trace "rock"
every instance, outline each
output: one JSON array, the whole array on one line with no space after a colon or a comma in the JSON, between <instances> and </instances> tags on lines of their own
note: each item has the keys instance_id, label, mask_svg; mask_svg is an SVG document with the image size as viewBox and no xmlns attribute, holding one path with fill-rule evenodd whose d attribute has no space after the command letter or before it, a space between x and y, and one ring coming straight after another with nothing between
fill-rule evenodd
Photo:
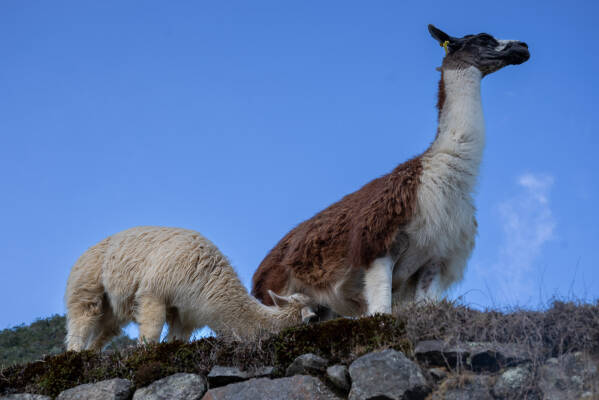
<instances>
[{"instance_id":1,"label":"rock","mask_svg":"<svg viewBox=\"0 0 599 400\"><path fill-rule=\"evenodd\" d=\"M474 399L479 400L493 400L493 396L491 394L491 389L493 384L493 380L491 377L484 375L472 375L462 374L462 375L451 377L444 381L436 391L431 395L430 400L470 400Z\"/></svg>"},{"instance_id":2,"label":"rock","mask_svg":"<svg viewBox=\"0 0 599 400\"><path fill-rule=\"evenodd\" d=\"M589 356L582 353L565 354L558 358L552 358L548 360L544 366L540 368L538 387L542 391L544 400L564 399L595 398L593 395L599 395L599 388L596 383L599 382L599 376L597 368L597 362L592 360Z\"/></svg>"},{"instance_id":3,"label":"rock","mask_svg":"<svg viewBox=\"0 0 599 400\"><path fill-rule=\"evenodd\" d=\"M131 381L125 379L115 378L116 379L106 380L91 384L83 384L64 391L58 395L57 400L128 400L133 390L133 385Z\"/></svg>"},{"instance_id":4,"label":"rock","mask_svg":"<svg viewBox=\"0 0 599 400\"><path fill-rule=\"evenodd\" d=\"M318 374L324 372L328 364L328 360L311 353L307 353L300 356L296 358L286 370L286 376L290 376L302 374Z\"/></svg>"},{"instance_id":5,"label":"rock","mask_svg":"<svg viewBox=\"0 0 599 400\"><path fill-rule=\"evenodd\" d=\"M415 347L414 353L418 361L422 362L428 365L443 366L453 368L464 366L475 371L486 371L495 372L505 367L514 366L531 360L526 357L526 352L524 348L516 344L486 343L468 342L451 345L439 340L420 341Z\"/></svg>"},{"instance_id":6,"label":"rock","mask_svg":"<svg viewBox=\"0 0 599 400\"><path fill-rule=\"evenodd\" d=\"M207 377L209 386L211 388L222 386L254 378L263 377L269 377L273 375L274 368L271 366L263 367L253 371L243 371L236 367L214 366Z\"/></svg>"},{"instance_id":7,"label":"rock","mask_svg":"<svg viewBox=\"0 0 599 400\"><path fill-rule=\"evenodd\" d=\"M22 393L18 393L20 394L16 394L4 395L5 396L0 395L0 400L52 400L52 398L47 396L36 394Z\"/></svg>"},{"instance_id":8,"label":"rock","mask_svg":"<svg viewBox=\"0 0 599 400\"><path fill-rule=\"evenodd\" d=\"M351 384L348 369L346 366L340 365L334 365L326 369L327 378L337 387L347 392L350 390Z\"/></svg>"},{"instance_id":9,"label":"rock","mask_svg":"<svg viewBox=\"0 0 599 400\"><path fill-rule=\"evenodd\" d=\"M447 376L447 372L445 369L441 368L433 368L429 369L430 376L432 376L435 381L440 381L446 378Z\"/></svg>"},{"instance_id":10,"label":"rock","mask_svg":"<svg viewBox=\"0 0 599 400\"><path fill-rule=\"evenodd\" d=\"M201 399L207 389L207 383L204 377L195 374L185 373L178 373L154 382L148 386L135 391L133 400L166 400L170 399L187 400L192 400Z\"/></svg>"},{"instance_id":11,"label":"rock","mask_svg":"<svg viewBox=\"0 0 599 400\"><path fill-rule=\"evenodd\" d=\"M501 398L510 399L522 397L526 390L526 385L531 379L531 366L527 364L520 366L507 369L498 378L493 388L493 393L496 397Z\"/></svg>"},{"instance_id":12,"label":"rock","mask_svg":"<svg viewBox=\"0 0 599 400\"><path fill-rule=\"evenodd\" d=\"M204 396L203 400L254 400L258 399L281 400L325 400L342 399L336 395L325 385L316 378L311 376L303 375L295 375L295 376L273 380L266 378L258 378L217 388L211 389Z\"/></svg>"},{"instance_id":13,"label":"rock","mask_svg":"<svg viewBox=\"0 0 599 400\"><path fill-rule=\"evenodd\" d=\"M393 350L384 350L386 351L369 353L355 360L349 367L349 371L352 381L349 397L350 400L377 398L400 399L423 399L431 389L420 367L406 357L403 353Z\"/></svg>"}]
</instances>

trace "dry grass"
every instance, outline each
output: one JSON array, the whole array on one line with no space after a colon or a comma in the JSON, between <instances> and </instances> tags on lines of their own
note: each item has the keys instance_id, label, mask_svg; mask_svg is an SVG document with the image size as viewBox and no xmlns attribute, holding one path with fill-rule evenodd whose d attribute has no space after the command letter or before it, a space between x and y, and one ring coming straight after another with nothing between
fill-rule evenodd
<instances>
[{"instance_id":1,"label":"dry grass","mask_svg":"<svg viewBox=\"0 0 599 400\"><path fill-rule=\"evenodd\" d=\"M340 319L312 325L291 328L267 339L247 342L240 342L219 338L207 338L189 343L163 343L104 353L82 352L70 352L48 357L41 361L9 367L0 371L0 393L21 392L39 393L55 396L61 391L80 384L118 377L130 379L139 387L176 372L187 372L207 374L214 365L236 366L248 370L266 365L274 365L280 375L296 356L310 352L329 358L333 362L348 364L363 353L380 349L395 348L409 355L414 344L422 340L442 340L448 343L465 342L482 342L515 343L525 348L532 363L540 366L548 358L575 351L583 351L593 354L599 353L599 303L587 304L572 302L555 302L544 311L515 310L510 312L491 311L481 312L463 305L445 301L435 304L411 304L397 311L397 318L381 315L359 319ZM534 390L535 383L531 380L530 390Z\"/></svg>"},{"instance_id":2,"label":"dry grass","mask_svg":"<svg viewBox=\"0 0 599 400\"><path fill-rule=\"evenodd\" d=\"M454 302L443 301L435 304L411 304L394 311L397 317L405 322L408 338L415 343L422 340L443 340L449 343L470 342L515 343L527 348L539 358L544 359L575 351L599 352L599 301L594 304L575 302L554 301L545 311L512 310L503 312L491 310L479 311Z\"/></svg>"}]
</instances>

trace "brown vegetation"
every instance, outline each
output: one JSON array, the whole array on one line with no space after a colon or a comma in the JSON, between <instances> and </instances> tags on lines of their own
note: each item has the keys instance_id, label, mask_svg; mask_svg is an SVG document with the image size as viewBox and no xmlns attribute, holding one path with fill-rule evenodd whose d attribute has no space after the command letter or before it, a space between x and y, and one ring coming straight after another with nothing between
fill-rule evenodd
<instances>
[{"instance_id":1,"label":"brown vegetation","mask_svg":"<svg viewBox=\"0 0 599 400\"><path fill-rule=\"evenodd\" d=\"M155 380L177 372L187 372L207 374L214 365L227 365L249 370L267 365L275 365L275 373L281 376L296 356L309 352L322 356L336 363L349 364L359 356L374 350L392 348L403 351L408 357L413 357L412 348L418 341L431 339L442 340L449 343L462 341L516 343L528 349L531 361L539 366L548 358L575 351L583 351L593 354L599 353L599 302L592 304L555 302L545 311L521 311L506 312L492 311L482 312L449 301L435 304L407 306L397 311L398 318L381 315L358 319L340 319L312 325L304 325L287 329L266 340L254 342L237 342L223 338L207 338L189 343L163 343L131 348L120 351L90 352L69 352L47 357L42 361L9 367L0 371L0 393L26 392L56 395L61 391L76 385L118 377L130 379L140 388Z\"/></svg>"}]
</instances>

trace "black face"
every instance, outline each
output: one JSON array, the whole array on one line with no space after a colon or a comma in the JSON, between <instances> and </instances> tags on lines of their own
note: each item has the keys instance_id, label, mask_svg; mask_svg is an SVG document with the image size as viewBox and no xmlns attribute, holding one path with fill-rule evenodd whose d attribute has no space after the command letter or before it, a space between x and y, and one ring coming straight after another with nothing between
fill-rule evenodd
<instances>
[{"instance_id":1,"label":"black face","mask_svg":"<svg viewBox=\"0 0 599 400\"><path fill-rule=\"evenodd\" d=\"M447 40L448 44L448 53L444 61L444 65L454 65L457 67L467 65L476 67L485 75L494 72L507 65L515 65L520 64L528 60L530 56L527 44L519 41L505 40L498 40L489 34L483 33L475 35L467 35L461 38L455 38L450 36L429 24L429 32L442 46Z\"/></svg>"}]
</instances>

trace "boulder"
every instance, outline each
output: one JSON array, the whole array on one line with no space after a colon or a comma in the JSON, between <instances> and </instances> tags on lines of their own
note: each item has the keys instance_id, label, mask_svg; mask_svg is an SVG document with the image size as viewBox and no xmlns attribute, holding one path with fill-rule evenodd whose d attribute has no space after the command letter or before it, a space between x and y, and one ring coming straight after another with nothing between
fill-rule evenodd
<instances>
[{"instance_id":1,"label":"boulder","mask_svg":"<svg viewBox=\"0 0 599 400\"><path fill-rule=\"evenodd\" d=\"M205 395L203 400L254 400L258 399L281 400L325 400L342 399L335 394L324 384L314 377L305 375L295 375L295 376L271 380L267 378L258 378L217 388L211 389Z\"/></svg>"},{"instance_id":2,"label":"boulder","mask_svg":"<svg viewBox=\"0 0 599 400\"><path fill-rule=\"evenodd\" d=\"M187 400L197 400L201 399L207 389L207 383L205 378L199 375L187 373L178 373L154 382L148 386L135 391L133 400L166 400L170 399Z\"/></svg>"},{"instance_id":3,"label":"boulder","mask_svg":"<svg viewBox=\"0 0 599 400\"><path fill-rule=\"evenodd\" d=\"M544 400L571 399L593 399L599 396L599 376L597 366L597 362L587 355L579 352L580 353L567 354L557 358L550 358L540 369L538 386L542 393Z\"/></svg>"},{"instance_id":4,"label":"boulder","mask_svg":"<svg viewBox=\"0 0 599 400\"><path fill-rule=\"evenodd\" d=\"M0 400L52 400L51 397L46 396L37 394L21 393L17 394L3 395L0 395Z\"/></svg>"},{"instance_id":5,"label":"boulder","mask_svg":"<svg viewBox=\"0 0 599 400\"><path fill-rule=\"evenodd\" d=\"M531 380L531 364L527 364L505 370L498 378L493 388L493 393L495 397L506 399L512 399L522 397L526 390L526 386Z\"/></svg>"},{"instance_id":6,"label":"boulder","mask_svg":"<svg viewBox=\"0 0 599 400\"><path fill-rule=\"evenodd\" d=\"M350 390L351 383L347 366L337 364L327 368L326 373L327 377L337 388L341 389L346 392Z\"/></svg>"},{"instance_id":7,"label":"boulder","mask_svg":"<svg viewBox=\"0 0 599 400\"><path fill-rule=\"evenodd\" d=\"M385 351L369 353L355 360L349 367L349 372L352 381L349 400L377 398L400 399L423 399L430 391L430 387L420 367L406 357L403 353L393 350L385 350Z\"/></svg>"},{"instance_id":8,"label":"boulder","mask_svg":"<svg viewBox=\"0 0 599 400\"><path fill-rule=\"evenodd\" d=\"M265 377L272 377L274 369L272 366L263 367L250 371L243 371L236 367L218 366L214 366L207 377L209 387L212 388L226 385L254 378Z\"/></svg>"},{"instance_id":9,"label":"boulder","mask_svg":"<svg viewBox=\"0 0 599 400\"><path fill-rule=\"evenodd\" d=\"M131 381L125 379L115 378L116 379L106 380L91 384L83 384L64 391L58 395L57 400L128 400L133 390L133 385Z\"/></svg>"},{"instance_id":10,"label":"boulder","mask_svg":"<svg viewBox=\"0 0 599 400\"><path fill-rule=\"evenodd\" d=\"M311 353L307 353L300 356L295 359L286 370L286 376L290 376L302 374L319 374L324 372L328 364L328 360Z\"/></svg>"},{"instance_id":11,"label":"boulder","mask_svg":"<svg viewBox=\"0 0 599 400\"><path fill-rule=\"evenodd\" d=\"M495 372L503 368L520 364L525 362L530 361L526 355L526 349L516 344L487 343L483 342L469 342L459 343L451 345L439 340L428 340L417 343L414 350L414 353L417 360L431 366L443 366L451 368L458 368L462 366L478 372L485 371Z\"/></svg>"}]
</instances>

